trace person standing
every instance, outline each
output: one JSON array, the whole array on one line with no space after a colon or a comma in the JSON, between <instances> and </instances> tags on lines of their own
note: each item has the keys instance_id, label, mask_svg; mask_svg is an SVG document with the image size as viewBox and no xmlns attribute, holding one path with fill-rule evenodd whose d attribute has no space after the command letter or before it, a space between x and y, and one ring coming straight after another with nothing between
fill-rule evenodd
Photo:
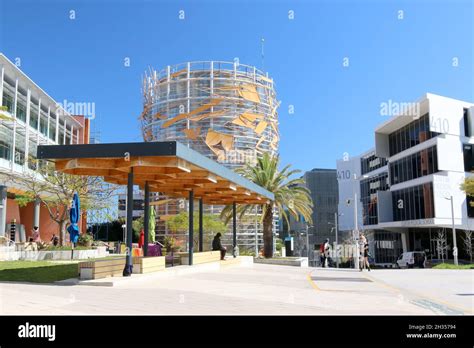
<instances>
[{"instance_id":1,"label":"person standing","mask_svg":"<svg viewBox=\"0 0 474 348\"><path fill-rule=\"evenodd\" d=\"M139 248L142 248L144 245L144 229L141 229L139 237L138 244Z\"/></svg>"},{"instance_id":2,"label":"person standing","mask_svg":"<svg viewBox=\"0 0 474 348\"><path fill-rule=\"evenodd\" d=\"M31 232L32 232L32 237L34 242L38 242L40 241L39 228L38 226L34 226Z\"/></svg>"},{"instance_id":3,"label":"person standing","mask_svg":"<svg viewBox=\"0 0 474 348\"><path fill-rule=\"evenodd\" d=\"M323 267L328 267L329 250L330 250L329 238L327 238L324 244L323 249Z\"/></svg>"}]
</instances>

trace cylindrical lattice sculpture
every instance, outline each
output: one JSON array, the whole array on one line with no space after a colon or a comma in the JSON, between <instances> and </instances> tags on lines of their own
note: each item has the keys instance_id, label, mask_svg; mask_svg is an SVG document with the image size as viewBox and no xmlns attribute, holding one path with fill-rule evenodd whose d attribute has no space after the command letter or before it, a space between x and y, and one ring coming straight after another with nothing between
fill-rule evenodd
<instances>
[{"instance_id":1,"label":"cylindrical lattice sculpture","mask_svg":"<svg viewBox=\"0 0 474 348\"><path fill-rule=\"evenodd\" d=\"M205 62L191 62L168 67L160 71L150 70L143 79L144 109L141 115L143 137L145 141L165 141L176 140L205 155L231 168L242 166L246 162L252 162L264 152L277 153L279 140L277 109L279 105L276 99L273 80L261 71L253 67L236 63L211 61Z\"/></svg>"},{"instance_id":2,"label":"cylindrical lattice sculpture","mask_svg":"<svg viewBox=\"0 0 474 348\"><path fill-rule=\"evenodd\" d=\"M209 61L186 63L168 67L160 71L150 69L145 75L143 82L144 109L140 117L144 141L178 141L232 169L243 166L247 162L253 162L264 153L268 152L273 155L277 153L279 141L277 111L279 104L276 99L273 80L261 71L251 66L226 62ZM257 207L244 219L240 219L237 230L238 244L242 249L253 250L262 245L262 227L260 222L261 210ZM159 199L165 204L156 205L158 219L155 227L158 239L164 238L169 232L165 219L186 209L184 200L169 199L161 195ZM221 206L205 206L206 213L217 214L222 210ZM231 244L230 233L224 235L223 242ZM178 236L185 242L185 235Z\"/></svg>"}]
</instances>

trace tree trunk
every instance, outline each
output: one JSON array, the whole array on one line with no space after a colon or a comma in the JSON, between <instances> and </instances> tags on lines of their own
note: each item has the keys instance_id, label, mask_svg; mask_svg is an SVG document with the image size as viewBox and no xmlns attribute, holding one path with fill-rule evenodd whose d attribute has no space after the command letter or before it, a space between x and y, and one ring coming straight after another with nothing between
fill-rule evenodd
<instances>
[{"instance_id":1,"label":"tree trunk","mask_svg":"<svg viewBox=\"0 0 474 348\"><path fill-rule=\"evenodd\" d=\"M264 216L263 223L263 230L264 252L264 256L265 258L269 258L273 257L273 209L271 205L267 205L267 209Z\"/></svg>"},{"instance_id":2,"label":"tree trunk","mask_svg":"<svg viewBox=\"0 0 474 348\"><path fill-rule=\"evenodd\" d=\"M65 245L66 235L66 220L64 220L59 223L59 244L60 246L64 246Z\"/></svg>"}]
</instances>

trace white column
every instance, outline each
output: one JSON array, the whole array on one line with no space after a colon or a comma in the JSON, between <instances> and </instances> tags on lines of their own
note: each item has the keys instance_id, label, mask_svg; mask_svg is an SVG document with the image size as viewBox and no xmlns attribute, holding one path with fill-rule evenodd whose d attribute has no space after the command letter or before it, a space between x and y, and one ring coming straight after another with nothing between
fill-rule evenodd
<instances>
[{"instance_id":1,"label":"white column","mask_svg":"<svg viewBox=\"0 0 474 348\"><path fill-rule=\"evenodd\" d=\"M48 143L50 140L50 106L48 106L47 121L47 133Z\"/></svg>"},{"instance_id":2,"label":"white column","mask_svg":"<svg viewBox=\"0 0 474 348\"><path fill-rule=\"evenodd\" d=\"M84 143L84 139L82 142L79 141L80 131L81 130L77 129L76 132L77 133L76 144L79 144Z\"/></svg>"},{"instance_id":3,"label":"white column","mask_svg":"<svg viewBox=\"0 0 474 348\"><path fill-rule=\"evenodd\" d=\"M0 105L3 105L3 98L4 80L4 67L2 64L1 70L0 87Z\"/></svg>"},{"instance_id":4,"label":"white column","mask_svg":"<svg viewBox=\"0 0 474 348\"><path fill-rule=\"evenodd\" d=\"M6 219L7 199L7 187L2 185L0 187L0 236L5 236L6 226Z\"/></svg>"},{"instance_id":5,"label":"white column","mask_svg":"<svg viewBox=\"0 0 474 348\"><path fill-rule=\"evenodd\" d=\"M38 118L37 135L37 145L39 144L39 140L41 131L41 98L38 98Z\"/></svg>"},{"instance_id":6,"label":"white column","mask_svg":"<svg viewBox=\"0 0 474 348\"><path fill-rule=\"evenodd\" d=\"M63 145L67 144L66 143L66 131L67 127L66 126L66 118L64 119L63 134Z\"/></svg>"},{"instance_id":7,"label":"white column","mask_svg":"<svg viewBox=\"0 0 474 348\"><path fill-rule=\"evenodd\" d=\"M401 232L401 239L403 252L407 252L408 251L407 238L407 232Z\"/></svg>"},{"instance_id":8,"label":"white column","mask_svg":"<svg viewBox=\"0 0 474 348\"><path fill-rule=\"evenodd\" d=\"M15 85L14 108L13 106L13 110L14 116L13 135L12 144L11 171L13 171L15 161L16 141L16 131L17 121L16 116L17 112L18 92L18 78L16 78Z\"/></svg>"},{"instance_id":9,"label":"white column","mask_svg":"<svg viewBox=\"0 0 474 348\"><path fill-rule=\"evenodd\" d=\"M59 112L56 112L56 125L55 142L56 144L59 143Z\"/></svg>"},{"instance_id":10,"label":"white column","mask_svg":"<svg viewBox=\"0 0 474 348\"><path fill-rule=\"evenodd\" d=\"M34 202L34 209L33 214L34 212L33 219L33 227L36 226L40 227L39 226L40 222L40 214L41 200L38 198L36 198Z\"/></svg>"},{"instance_id":11,"label":"white column","mask_svg":"<svg viewBox=\"0 0 474 348\"><path fill-rule=\"evenodd\" d=\"M73 140L74 134L74 127L72 124L71 129L70 145L71 144L75 143L74 142L74 138Z\"/></svg>"},{"instance_id":12,"label":"white column","mask_svg":"<svg viewBox=\"0 0 474 348\"><path fill-rule=\"evenodd\" d=\"M29 131L30 127L29 123L30 123L31 102L31 91L28 87L27 94L27 102L26 119L25 138L25 142L24 161L25 161L23 165L26 170L28 167L29 145Z\"/></svg>"}]
</instances>

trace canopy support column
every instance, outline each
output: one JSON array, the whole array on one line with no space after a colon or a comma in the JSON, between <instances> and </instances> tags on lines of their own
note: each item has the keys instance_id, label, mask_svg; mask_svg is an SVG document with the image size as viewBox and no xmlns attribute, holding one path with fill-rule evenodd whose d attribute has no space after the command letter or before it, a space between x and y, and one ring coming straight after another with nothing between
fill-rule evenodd
<instances>
[{"instance_id":1,"label":"canopy support column","mask_svg":"<svg viewBox=\"0 0 474 348\"><path fill-rule=\"evenodd\" d=\"M199 200L199 252L202 252L203 250L203 201L201 197Z\"/></svg>"},{"instance_id":2,"label":"canopy support column","mask_svg":"<svg viewBox=\"0 0 474 348\"><path fill-rule=\"evenodd\" d=\"M237 239L237 229L236 208L236 204L237 203L233 202L232 219L233 223L232 221L233 240L233 256L234 258L238 255L236 255Z\"/></svg>"},{"instance_id":3,"label":"canopy support column","mask_svg":"<svg viewBox=\"0 0 474 348\"><path fill-rule=\"evenodd\" d=\"M150 198L149 185L148 181L145 182L144 195L144 244L143 248L144 252L144 256L148 256L149 231L150 215Z\"/></svg>"},{"instance_id":4,"label":"canopy support column","mask_svg":"<svg viewBox=\"0 0 474 348\"><path fill-rule=\"evenodd\" d=\"M132 255L132 237L133 233L132 229L133 215L133 180L134 182L133 166L128 174L127 191L127 209L126 224L127 238L126 243L127 241L126 256L126 262L125 267L123 272L123 276L131 276L133 270Z\"/></svg>"},{"instance_id":5,"label":"canopy support column","mask_svg":"<svg viewBox=\"0 0 474 348\"><path fill-rule=\"evenodd\" d=\"M194 191L190 189L189 194L189 213L188 211L189 219L189 226L188 224L189 232L189 239L188 244L189 242L188 259L188 263L190 266L193 265L193 259L194 239L193 232L194 218L193 214L194 210Z\"/></svg>"}]
</instances>

